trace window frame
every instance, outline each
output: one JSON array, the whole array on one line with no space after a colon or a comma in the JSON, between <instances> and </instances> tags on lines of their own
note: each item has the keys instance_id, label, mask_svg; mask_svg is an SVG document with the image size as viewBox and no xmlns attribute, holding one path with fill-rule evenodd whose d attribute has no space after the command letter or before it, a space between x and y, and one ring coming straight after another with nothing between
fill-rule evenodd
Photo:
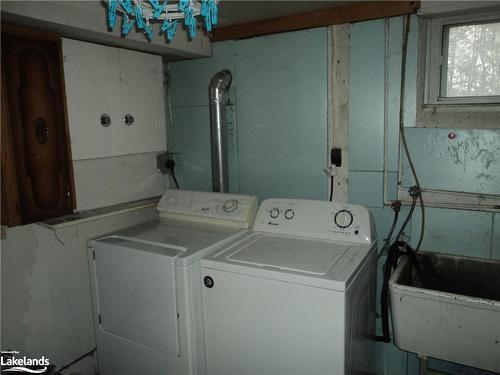
<instances>
[{"instance_id":1,"label":"window frame","mask_svg":"<svg viewBox=\"0 0 500 375\"><path fill-rule=\"evenodd\" d=\"M443 32L445 26L450 25L477 23L500 20L500 17L492 12L483 12L466 15L443 16L427 18L420 18L419 29L418 63L417 72L416 126L426 128L473 128L482 129L487 128L500 129L500 96L482 97L460 97L442 98L438 100L441 87L441 70L443 43Z\"/></svg>"},{"instance_id":2,"label":"window frame","mask_svg":"<svg viewBox=\"0 0 500 375\"><path fill-rule=\"evenodd\" d=\"M426 87L426 93L424 105L455 104L464 104L468 105L483 104L487 104L500 105L500 95L490 96L447 97L441 96L441 90L445 89L447 68L447 53L448 39L445 39L449 27L462 25L500 22L500 16L496 15L482 13L468 16L459 16L435 18L428 21L427 44L425 81Z\"/></svg>"}]
</instances>

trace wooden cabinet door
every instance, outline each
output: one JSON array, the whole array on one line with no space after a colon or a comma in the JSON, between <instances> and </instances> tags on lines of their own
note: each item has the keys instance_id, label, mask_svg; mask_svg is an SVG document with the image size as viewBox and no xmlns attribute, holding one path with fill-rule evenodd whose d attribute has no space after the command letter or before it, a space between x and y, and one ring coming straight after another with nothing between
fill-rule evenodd
<instances>
[{"instance_id":1,"label":"wooden cabinet door","mask_svg":"<svg viewBox=\"0 0 500 375\"><path fill-rule=\"evenodd\" d=\"M73 212L73 182L65 112L64 86L62 78L60 43L57 39L45 40L13 33L2 32L2 67L5 71L5 82L12 140L16 170L22 222L27 223L64 215Z\"/></svg>"}]
</instances>

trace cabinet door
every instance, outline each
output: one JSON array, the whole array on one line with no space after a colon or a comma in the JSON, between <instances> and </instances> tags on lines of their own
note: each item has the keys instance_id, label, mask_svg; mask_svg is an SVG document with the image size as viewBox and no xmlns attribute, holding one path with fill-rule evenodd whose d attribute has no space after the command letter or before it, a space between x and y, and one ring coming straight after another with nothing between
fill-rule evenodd
<instances>
[{"instance_id":1,"label":"cabinet door","mask_svg":"<svg viewBox=\"0 0 500 375\"><path fill-rule=\"evenodd\" d=\"M3 101L2 106L9 106L2 111L9 114L10 131L14 153L16 176L9 176L17 179L21 217L23 224L71 213L74 207L72 172L65 114L64 87L61 69L61 52L59 39L43 40L38 36L33 38L24 36L29 33L6 28L2 34L2 67L5 71L5 84L7 101Z\"/></svg>"},{"instance_id":2,"label":"cabinet door","mask_svg":"<svg viewBox=\"0 0 500 375\"><path fill-rule=\"evenodd\" d=\"M116 136L116 140L130 153L161 151L166 151L166 138L165 107L163 87L163 68L161 56L120 49L120 81L121 85L120 108L122 118L127 114L133 115L134 119L133 125L127 126L122 122L121 130Z\"/></svg>"},{"instance_id":3,"label":"cabinet door","mask_svg":"<svg viewBox=\"0 0 500 375\"><path fill-rule=\"evenodd\" d=\"M119 73L119 49L68 39L63 39L64 67L68 108L68 116L72 146L73 160L79 160L118 155L120 151L114 140L113 128L117 127L121 128L123 123L119 117L120 78ZM104 114L111 116L111 124L107 127L102 126L100 117Z\"/></svg>"},{"instance_id":4,"label":"cabinet door","mask_svg":"<svg viewBox=\"0 0 500 375\"><path fill-rule=\"evenodd\" d=\"M63 46L70 129L74 160L89 159L158 151L166 150L165 127L165 116L161 57L153 55L67 39L63 39ZM100 118L102 114L108 114L112 121L108 127L102 127ZM134 117L134 121L130 126L125 124L124 117L128 114Z\"/></svg>"}]
</instances>

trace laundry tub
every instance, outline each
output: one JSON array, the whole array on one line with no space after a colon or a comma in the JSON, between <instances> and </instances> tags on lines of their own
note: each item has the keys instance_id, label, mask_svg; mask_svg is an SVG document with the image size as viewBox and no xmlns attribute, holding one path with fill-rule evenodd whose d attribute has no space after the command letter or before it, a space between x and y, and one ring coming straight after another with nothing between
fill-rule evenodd
<instances>
[{"instance_id":1,"label":"laundry tub","mask_svg":"<svg viewBox=\"0 0 500 375\"><path fill-rule=\"evenodd\" d=\"M403 257L392 276L389 283L394 341L399 348L424 356L432 357L500 373L500 262L487 260L432 253L419 252L418 257L426 283L425 287L407 257Z\"/></svg>"}]
</instances>

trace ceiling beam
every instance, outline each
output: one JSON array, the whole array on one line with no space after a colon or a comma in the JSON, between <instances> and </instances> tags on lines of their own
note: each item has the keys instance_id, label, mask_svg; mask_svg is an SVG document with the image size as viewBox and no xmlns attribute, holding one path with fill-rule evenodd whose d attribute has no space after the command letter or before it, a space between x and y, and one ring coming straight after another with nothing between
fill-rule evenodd
<instances>
[{"instance_id":1,"label":"ceiling beam","mask_svg":"<svg viewBox=\"0 0 500 375\"><path fill-rule=\"evenodd\" d=\"M257 21L217 28L213 29L211 36L213 42L236 39L241 39L277 33L293 31L326 26L337 24L350 23L375 19L416 13L420 6L420 1L370 1L354 4L340 6L293 15L286 16Z\"/></svg>"}]
</instances>

